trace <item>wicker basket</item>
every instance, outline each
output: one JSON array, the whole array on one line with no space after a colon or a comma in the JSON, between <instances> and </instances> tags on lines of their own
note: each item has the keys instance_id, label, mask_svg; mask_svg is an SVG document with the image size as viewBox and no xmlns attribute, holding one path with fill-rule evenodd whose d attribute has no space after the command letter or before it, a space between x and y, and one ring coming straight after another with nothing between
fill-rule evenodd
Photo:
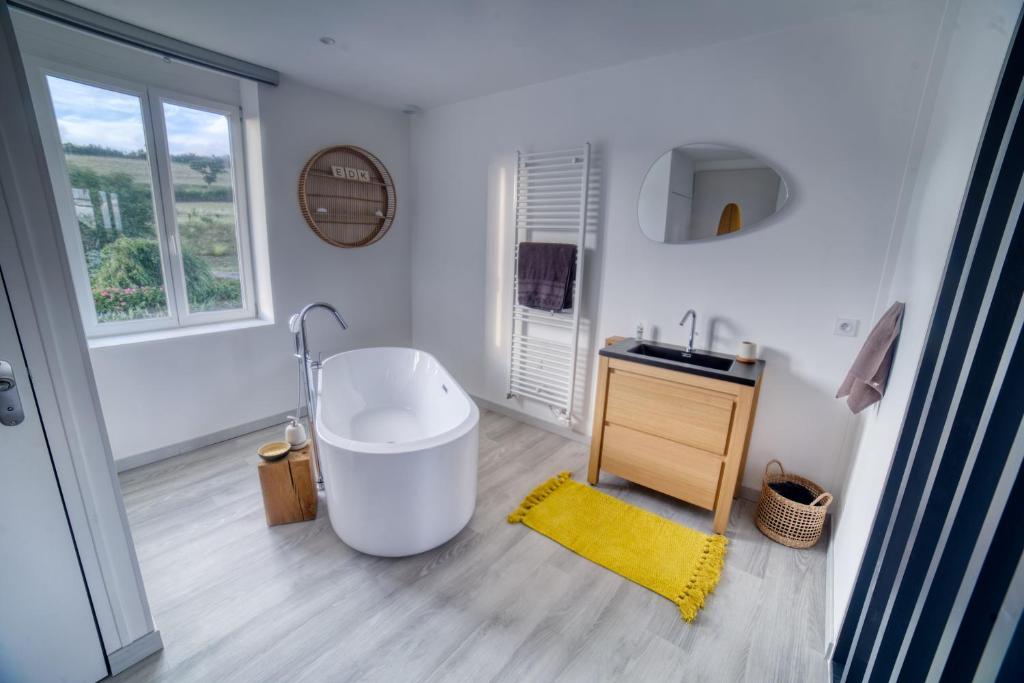
<instances>
[{"instance_id":1,"label":"wicker basket","mask_svg":"<svg viewBox=\"0 0 1024 683\"><path fill-rule=\"evenodd\" d=\"M799 476L786 473L778 460L771 460L766 467L755 522L760 531L773 540L784 545L795 548L807 548L816 544L820 538L828 506L833 501L833 496L816 483ZM791 482L804 487L817 496L811 504L804 504L788 499L770 487L771 483ZM779 473L775 474L768 472L773 464L778 466Z\"/></svg>"}]
</instances>

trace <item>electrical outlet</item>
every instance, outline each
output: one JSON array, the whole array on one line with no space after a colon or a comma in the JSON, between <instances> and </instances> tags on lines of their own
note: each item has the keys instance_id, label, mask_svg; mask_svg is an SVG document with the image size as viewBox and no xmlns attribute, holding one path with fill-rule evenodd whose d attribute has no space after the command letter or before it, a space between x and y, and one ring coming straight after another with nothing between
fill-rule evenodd
<instances>
[{"instance_id":1,"label":"electrical outlet","mask_svg":"<svg viewBox=\"0 0 1024 683\"><path fill-rule=\"evenodd\" d=\"M856 319L837 318L835 322L834 331L834 335L839 336L856 337L858 333L859 323L860 321Z\"/></svg>"}]
</instances>

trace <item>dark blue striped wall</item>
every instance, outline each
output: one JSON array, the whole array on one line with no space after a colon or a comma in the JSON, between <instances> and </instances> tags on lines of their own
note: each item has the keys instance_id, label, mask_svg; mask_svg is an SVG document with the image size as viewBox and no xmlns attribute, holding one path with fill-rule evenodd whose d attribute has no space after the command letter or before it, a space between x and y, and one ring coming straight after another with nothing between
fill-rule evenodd
<instances>
[{"instance_id":1,"label":"dark blue striped wall","mask_svg":"<svg viewBox=\"0 0 1024 683\"><path fill-rule=\"evenodd\" d=\"M1021 431L1024 403L1024 338L1021 334L1024 288L1024 235L1021 206L1024 201L1024 121L1021 110L1024 74L1024 37L1018 24L976 160L907 413L861 567L833 655L834 681L922 681L930 676L944 681L1023 680L1020 621L1011 641L993 639L993 627L1001 612L1024 546L1024 492L1020 464L1024 441ZM1016 643L1006 656L1008 642Z\"/></svg>"}]
</instances>

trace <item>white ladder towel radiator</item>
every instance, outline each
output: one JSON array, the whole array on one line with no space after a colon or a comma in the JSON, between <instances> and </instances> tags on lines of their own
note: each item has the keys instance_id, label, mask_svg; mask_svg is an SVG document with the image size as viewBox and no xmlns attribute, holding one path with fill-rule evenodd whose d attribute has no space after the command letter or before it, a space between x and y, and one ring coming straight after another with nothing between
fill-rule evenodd
<instances>
[{"instance_id":1,"label":"white ladder towel radiator","mask_svg":"<svg viewBox=\"0 0 1024 683\"><path fill-rule=\"evenodd\" d=\"M567 425L571 422L575 391L579 337L590 175L590 143L563 150L530 153L516 152L514 246L511 337L508 388L508 398L518 397L532 399L549 405ZM576 268L571 312L548 312L519 305L518 260L520 243L527 241L567 242L576 244Z\"/></svg>"}]
</instances>

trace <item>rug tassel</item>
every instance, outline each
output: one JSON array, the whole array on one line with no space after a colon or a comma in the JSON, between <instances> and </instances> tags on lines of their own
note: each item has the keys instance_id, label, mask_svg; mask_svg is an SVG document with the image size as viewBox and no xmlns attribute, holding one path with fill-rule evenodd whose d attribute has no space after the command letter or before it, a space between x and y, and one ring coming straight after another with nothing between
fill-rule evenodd
<instances>
[{"instance_id":1,"label":"rug tassel","mask_svg":"<svg viewBox=\"0 0 1024 683\"><path fill-rule=\"evenodd\" d=\"M708 538L703 551L703 556L690 579L687 586L677 598L676 603L684 620L692 622L703 605L707 595L713 591L719 580L724 563L725 552L728 541L724 536L715 535Z\"/></svg>"},{"instance_id":2,"label":"rug tassel","mask_svg":"<svg viewBox=\"0 0 1024 683\"><path fill-rule=\"evenodd\" d=\"M542 501L573 477L569 471L563 471L557 475L537 487L529 494L525 498L516 509L508 515L507 521L512 524L521 522L529 510Z\"/></svg>"}]
</instances>

